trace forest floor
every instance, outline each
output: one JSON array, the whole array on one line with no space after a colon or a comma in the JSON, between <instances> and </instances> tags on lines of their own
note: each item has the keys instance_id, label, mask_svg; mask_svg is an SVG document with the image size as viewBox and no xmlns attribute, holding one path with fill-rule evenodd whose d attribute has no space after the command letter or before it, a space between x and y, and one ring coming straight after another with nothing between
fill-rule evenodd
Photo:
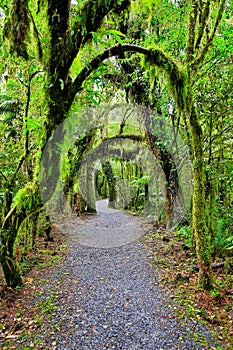
<instances>
[{"instance_id":1,"label":"forest floor","mask_svg":"<svg viewBox=\"0 0 233 350\"><path fill-rule=\"evenodd\" d=\"M38 238L36 253L29 256L22 265L25 283L19 289L13 290L4 286L3 279L0 273L0 349L61 349L65 350L104 349L142 350L157 349L233 349L232 275L227 275L221 268L216 271L216 288L210 292L198 291L197 286L197 273L190 268L196 264L194 254L189 250L185 249L182 239L173 232L167 232L163 226L148 224L144 219L131 216L127 214L111 211L95 215L74 217L67 222L62 220L55 225L54 234L54 242L50 242L46 247L43 238ZM96 240L96 233L105 231L105 235L100 236ZM116 234L122 232L120 241ZM106 236L112 232L112 236Z\"/></svg>"}]
</instances>

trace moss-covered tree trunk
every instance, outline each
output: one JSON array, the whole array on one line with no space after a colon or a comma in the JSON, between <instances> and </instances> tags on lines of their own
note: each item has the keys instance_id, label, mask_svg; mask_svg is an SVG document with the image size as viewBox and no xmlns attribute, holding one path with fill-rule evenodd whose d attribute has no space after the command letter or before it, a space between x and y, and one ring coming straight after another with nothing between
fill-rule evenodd
<instances>
[{"instance_id":1,"label":"moss-covered tree trunk","mask_svg":"<svg viewBox=\"0 0 233 350\"><path fill-rule=\"evenodd\" d=\"M178 208L180 207L179 202L179 181L178 174L175 163L170 152L164 147L162 142L155 136L150 131L147 135L149 140L149 144L152 151L158 161L164 172L165 178L166 179L165 190L164 197L165 195L165 205L164 205L166 220L166 224L167 228L171 228L174 224L175 214L174 212L176 207Z\"/></svg>"},{"instance_id":2,"label":"moss-covered tree trunk","mask_svg":"<svg viewBox=\"0 0 233 350\"><path fill-rule=\"evenodd\" d=\"M15 241L17 234L17 229L14 225L10 225L10 228L5 229L1 229L0 236L1 234L1 239L0 260L1 264L6 283L9 287L14 288L21 285L22 283L22 279L19 268L19 264L16 258L14 250Z\"/></svg>"},{"instance_id":3,"label":"moss-covered tree trunk","mask_svg":"<svg viewBox=\"0 0 233 350\"><path fill-rule=\"evenodd\" d=\"M206 208L205 183L205 177L203 153L203 148L202 131L197 120L196 112L193 106L190 106L189 118L191 129L192 140L193 160L194 185L193 192L193 225L198 261L200 267L199 272L199 286L206 289L210 289L212 285L212 273L211 268L212 264L211 251L211 233L208 229L208 222Z\"/></svg>"},{"instance_id":4,"label":"moss-covered tree trunk","mask_svg":"<svg viewBox=\"0 0 233 350\"><path fill-rule=\"evenodd\" d=\"M193 202L193 226L196 244L196 248L197 256L200 268L199 271L199 287L206 289L210 289L212 284L211 257L211 247L210 245L211 235L208 231L208 221L206 215L207 215L205 207L206 203L204 186L205 180L205 174L204 169L202 129L200 123L200 119L197 114L194 105L192 87L192 77L195 71L188 61L181 69L171 58L166 57L161 50L155 49L147 56L147 60L151 63L157 66L162 67L167 76L170 89L180 112L188 117L189 125L188 133L191 135L191 148L194 177Z\"/></svg>"},{"instance_id":5,"label":"moss-covered tree trunk","mask_svg":"<svg viewBox=\"0 0 233 350\"><path fill-rule=\"evenodd\" d=\"M0 231L1 246L0 253L0 260L7 285L13 288L21 285L22 281L19 266L19 261L15 247L16 240L20 227L24 220L28 217L30 213L38 211L42 206L38 183L34 182L35 183L29 183L24 189L20 191L15 199L14 205L5 217ZM32 220L31 225L34 225ZM28 224L30 224L29 220Z\"/></svg>"},{"instance_id":6,"label":"moss-covered tree trunk","mask_svg":"<svg viewBox=\"0 0 233 350\"><path fill-rule=\"evenodd\" d=\"M85 211L92 213L96 212L96 198L95 177L95 170L92 164L88 163L83 163L79 173L79 184L81 191L82 196L85 200Z\"/></svg>"}]
</instances>

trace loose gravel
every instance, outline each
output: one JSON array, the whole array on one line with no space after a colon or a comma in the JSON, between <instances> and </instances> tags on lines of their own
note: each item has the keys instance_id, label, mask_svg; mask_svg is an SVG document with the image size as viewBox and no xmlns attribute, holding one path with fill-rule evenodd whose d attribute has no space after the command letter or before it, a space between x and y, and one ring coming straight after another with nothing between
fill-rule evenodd
<instances>
[{"instance_id":1,"label":"loose gravel","mask_svg":"<svg viewBox=\"0 0 233 350\"><path fill-rule=\"evenodd\" d=\"M137 238L137 232L143 233L142 224L143 220L133 217L121 212L109 211L99 211L97 215L89 217L88 222L77 226L63 224L63 230L69 236L68 247L68 257L49 279L46 293L39 297L43 300L53 293L58 307L44 328L44 333L39 336L45 338L50 349L75 350L100 350L107 349L138 350L211 349L214 343L209 332L201 325L194 321L185 322L177 318L175 311L176 306L164 293L156 280L156 269L149 263L148 252L143 245L137 241L130 242L124 245L116 246L116 239L112 247L108 248L111 236L107 235L108 247L104 246L104 238L102 234L100 240L96 239L103 229L108 229L110 233L117 227L121 237L130 236L129 231ZM200 344L204 338L209 343L208 347ZM90 227L96 229L91 231L93 238L93 246L91 246ZM144 220L144 227L149 227ZM117 243L124 242L124 238ZM115 230L113 236L117 236ZM104 247L100 246L102 241Z\"/></svg>"}]
</instances>

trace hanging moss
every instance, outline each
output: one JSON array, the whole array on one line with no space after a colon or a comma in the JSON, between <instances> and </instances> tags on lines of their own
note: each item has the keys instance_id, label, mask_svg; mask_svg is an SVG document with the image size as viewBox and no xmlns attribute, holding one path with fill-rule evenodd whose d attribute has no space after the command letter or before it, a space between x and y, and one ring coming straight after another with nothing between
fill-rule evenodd
<instances>
[{"instance_id":1,"label":"hanging moss","mask_svg":"<svg viewBox=\"0 0 233 350\"><path fill-rule=\"evenodd\" d=\"M28 183L23 189L19 190L15 197L13 201L13 206L17 206L17 213L24 211L29 214L33 211L33 208L35 208L35 211L38 206L42 206L42 204L40 196L39 187L37 183Z\"/></svg>"},{"instance_id":2,"label":"hanging moss","mask_svg":"<svg viewBox=\"0 0 233 350\"><path fill-rule=\"evenodd\" d=\"M145 57L145 61L144 65L147 69L149 68L152 74L151 78L152 82L155 76L155 72L154 69L151 69L151 66L156 66L161 72L165 72L167 80L168 86L175 101L180 111L183 112L186 108L187 93L188 79L188 75L184 67L182 67L170 57L166 55L160 48L151 48L148 53Z\"/></svg>"}]
</instances>

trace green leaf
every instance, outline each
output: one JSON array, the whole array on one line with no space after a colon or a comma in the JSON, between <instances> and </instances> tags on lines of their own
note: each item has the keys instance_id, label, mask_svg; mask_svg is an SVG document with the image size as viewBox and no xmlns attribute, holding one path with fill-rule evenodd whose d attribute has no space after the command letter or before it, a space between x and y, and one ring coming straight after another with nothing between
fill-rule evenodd
<instances>
[{"instance_id":1,"label":"green leaf","mask_svg":"<svg viewBox=\"0 0 233 350\"><path fill-rule=\"evenodd\" d=\"M121 44L123 44L123 39L122 41L121 37L126 37L126 35L117 30L109 30L105 33L108 34L109 34L113 36L115 40Z\"/></svg>"},{"instance_id":2,"label":"green leaf","mask_svg":"<svg viewBox=\"0 0 233 350\"><path fill-rule=\"evenodd\" d=\"M91 32L94 43L98 44L96 43L98 43L98 38L99 40L97 33L93 32Z\"/></svg>"},{"instance_id":3,"label":"green leaf","mask_svg":"<svg viewBox=\"0 0 233 350\"><path fill-rule=\"evenodd\" d=\"M64 90L64 81L61 79L59 79L60 83L61 90Z\"/></svg>"},{"instance_id":4,"label":"green leaf","mask_svg":"<svg viewBox=\"0 0 233 350\"><path fill-rule=\"evenodd\" d=\"M37 133L40 133L42 129L41 125L33 119L28 117L26 119L25 127L26 125L25 131L24 129L23 134L25 134L29 131L33 131Z\"/></svg>"},{"instance_id":5,"label":"green leaf","mask_svg":"<svg viewBox=\"0 0 233 350\"><path fill-rule=\"evenodd\" d=\"M108 30L107 32L110 34L114 35L123 36L121 37L125 37L127 36L123 33L117 30Z\"/></svg>"},{"instance_id":6,"label":"green leaf","mask_svg":"<svg viewBox=\"0 0 233 350\"><path fill-rule=\"evenodd\" d=\"M90 95L89 97L91 101L92 101L95 106L99 106L99 103L93 98L94 97Z\"/></svg>"}]
</instances>

